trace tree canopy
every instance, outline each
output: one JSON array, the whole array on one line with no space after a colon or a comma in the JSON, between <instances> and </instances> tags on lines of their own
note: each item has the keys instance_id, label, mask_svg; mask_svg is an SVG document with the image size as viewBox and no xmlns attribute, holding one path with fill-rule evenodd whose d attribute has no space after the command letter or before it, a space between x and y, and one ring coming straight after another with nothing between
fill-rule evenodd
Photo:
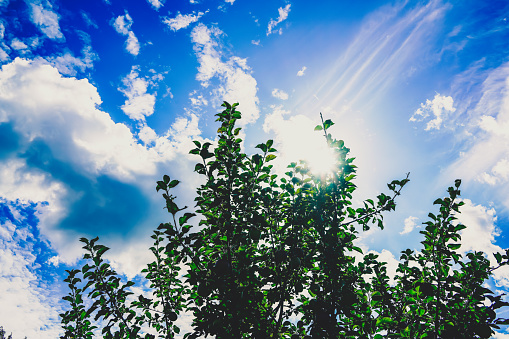
<instances>
[{"instance_id":1,"label":"tree canopy","mask_svg":"<svg viewBox=\"0 0 509 339\"><path fill-rule=\"evenodd\" d=\"M131 291L132 281L125 282L102 257L108 248L94 239L81 238L87 262L84 267L68 270L69 294L63 298L69 302L69 309L61 315L64 338L92 338L96 332L107 338L198 338L210 336L221 338L488 338L509 320L497 317L497 310L509 304L483 285L496 269L509 263L509 251L494 254L499 266L493 268L483 252L472 252L463 257L459 252L462 231L466 226L458 223L456 217L463 203L459 199L461 182L457 179L444 198L436 199L437 212L430 214L422 233L421 250L403 250L394 280L387 274L387 264L372 253L365 254L354 244L358 234L373 227L384 228L383 214L396 209L396 199L409 181L408 176L388 184L388 191L365 201L359 208L352 205L356 167L343 141L335 139L327 131L334 123L327 119L314 129L324 134L324 142L334 150L337 165L334 171L326 175L313 174L305 162L291 163L283 176L275 173L271 162L278 155L272 140L256 145L257 153L250 156L244 153L237 123L241 116L236 104L223 103L224 110L216 115L219 124L217 144L194 142L195 148L189 152L200 158L194 169L207 180L196 191L196 214L178 205L172 191L180 182L165 175L155 186L162 195L170 220L159 225L152 234L154 260L141 272L150 284L151 292L137 297ZM192 332L182 334L177 321L184 314L192 315Z\"/></svg>"}]
</instances>

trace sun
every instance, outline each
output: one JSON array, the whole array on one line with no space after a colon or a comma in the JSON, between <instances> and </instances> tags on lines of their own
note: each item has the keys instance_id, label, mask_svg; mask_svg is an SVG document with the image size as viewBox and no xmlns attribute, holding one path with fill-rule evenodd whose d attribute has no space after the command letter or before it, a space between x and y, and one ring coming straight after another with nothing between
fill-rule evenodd
<instances>
[{"instance_id":1,"label":"sun","mask_svg":"<svg viewBox=\"0 0 509 339\"><path fill-rule=\"evenodd\" d=\"M316 176L325 176L334 172L338 166L337 157L334 150L329 147L322 133L317 132L312 129L313 121L304 116L297 116L281 123L283 127L278 130L278 139L282 141L277 146L284 163L297 162L301 160L306 162L312 174Z\"/></svg>"}]
</instances>

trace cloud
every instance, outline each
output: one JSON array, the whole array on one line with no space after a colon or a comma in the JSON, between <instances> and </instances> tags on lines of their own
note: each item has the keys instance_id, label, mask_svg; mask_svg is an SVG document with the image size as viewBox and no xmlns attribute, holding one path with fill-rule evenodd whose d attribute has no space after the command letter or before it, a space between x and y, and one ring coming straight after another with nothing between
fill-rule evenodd
<instances>
[{"instance_id":1,"label":"cloud","mask_svg":"<svg viewBox=\"0 0 509 339\"><path fill-rule=\"evenodd\" d=\"M74 56L70 51L66 51L60 54L61 55L47 57L47 61L59 70L60 73L71 76L76 76L79 72L84 73L88 69L93 69L93 63L99 59L98 55L92 50L91 46L85 46L82 50L82 56L78 57Z\"/></svg>"},{"instance_id":2,"label":"cloud","mask_svg":"<svg viewBox=\"0 0 509 339\"><path fill-rule=\"evenodd\" d=\"M87 25L87 26L92 27L96 29L98 29L98 26L96 22L90 18L89 14L87 12L83 11L81 11L81 14L83 19Z\"/></svg>"},{"instance_id":3,"label":"cloud","mask_svg":"<svg viewBox=\"0 0 509 339\"><path fill-rule=\"evenodd\" d=\"M64 37L60 30L59 23L59 18L58 14L54 12L51 8L46 8L41 4L35 4L30 4L31 10L31 19L34 24L49 38L55 40L59 40L64 39ZM50 6L48 1L48 6Z\"/></svg>"},{"instance_id":4,"label":"cloud","mask_svg":"<svg viewBox=\"0 0 509 339\"><path fill-rule=\"evenodd\" d=\"M406 80L405 73L424 58L429 61L431 51L429 47L441 32L441 23L450 5L434 0L422 5L413 6L408 2L400 2L393 6L384 6L370 14L366 17L358 33L348 47L341 50L336 60L319 74L307 95L302 95L296 105L301 107L303 111L313 111L316 105L336 107L347 105L355 110L364 111L372 109L369 105L383 96L389 88Z\"/></svg>"},{"instance_id":5,"label":"cloud","mask_svg":"<svg viewBox=\"0 0 509 339\"><path fill-rule=\"evenodd\" d=\"M165 135L158 135L141 120L140 126L134 126L138 133L132 132L128 126L113 121L108 113L97 109L101 101L96 88L85 79L80 80L70 77L64 77L52 66L40 60L32 61L17 58L9 64L3 65L0 72L0 191L3 198L11 200L47 202L37 207L41 232L57 251L61 262L73 262L82 252L75 241L81 236L92 236L99 235L111 245L118 245L119 250L111 252L111 258L130 273L137 269L141 258L119 257L133 252L122 252L122 248L129 248L130 241L142 241L152 227L163 220L163 212L159 196L153 188L153 182L165 172L175 178L186 178L182 195L185 201L191 201L190 192L194 192L197 178L192 172L195 159L187 152L193 147L192 140L200 137L199 118L193 114L177 118Z\"/></svg>"},{"instance_id":6,"label":"cloud","mask_svg":"<svg viewBox=\"0 0 509 339\"><path fill-rule=\"evenodd\" d=\"M154 8L154 9L158 10L164 5L164 1L162 0L147 0Z\"/></svg>"},{"instance_id":7,"label":"cloud","mask_svg":"<svg viewBox=\"0 0 509 339\"><path fill-rule=\"evenodd\" d=\"M221 104L223 100L242 103L240 109L243 114L243 119L239 122L243 125L255 122L259 115L257 91L257 83L255 79L251 74L251 70L247 64L247 60L236 56L226 58L223 53L223 48L220 44L219 38L223 35L222 31L215 27L210 28L200 23L191 31L191 38L194 45L194 50L198 58L199 65L196 79L201 82L203 88L208 88L212 81L215 79L219 81L218 85L212 90L213 104Z\"/></svg>"},{"instance_id":8,"label":"cloud","mask_svg":"<svg viewBox=\"0 0 509 339\"><path fill-rule=\"evenodd\" d=\"M496 252L505 252L501 247L495 244L497 238L501 233L500 229L496 226L497 218L496 213L494 208L488 208L482 205L477 205L468 199L463 199L465 205L460 208L461 213L457 215L458 221L468 227L461 231L461 246L460 251L464 254L471 251L481 251L485 253L490 261L492 267L497 266L497 262L492 254ZM494 279L497 286L509 287L509 267L506 266L494 271Z\"/></svg>"},{"instance_id":9,"label":"cloud","mask_svg":"<svg viewBox=\"0 0 509 339\"><path fill-rule=\"evenodd\" d=\"M16 50L23 50L28 48L28 47L25 43L20 40L16 38L14 38L11 42L11 48L15 49Z\"/></svg>"},{"instance_id":10,"label":"cloud","mask_svg":"<svg viewBox=\"0 0 509 339\"><path fill-rule=\"evenodd\" d=\"M145 117L152 115L154 111L155 99L156 99L155 94L151 94L147 93L149 83L146 79L140 78L138 71L139 67L133 66L130 73L122 80L124 87L119 89L127 98L124 104L121 108L124 113L131 119L136 120L145 120Z\"/></svg>"},{"instance_id":11,"label":"cloud","mask_svg":"<svg viewBox=\"0 0 509 339\"><path fill-rule=\"evenodd\" d=\"M432 129L440 129L444 118L448 113L452 113L456 111L456 108L453 108L454 102L451 96L444 96L437 93L432 101L428 99L425 104L421 102L421 107L417 109L409 120L413 122L422 121L432 115L433 119L427 122L425 130L428 131Z\"/></svg>"},{"instance_id":12,"label":"cloud","mask_svg":"<svg viewBox=\"0 0 509 339\"><path fill-rule=\"evenodd\" d=\"M5 329L15 337L44 338L42 339L58 338L60 333L60 294L54 281L48 265L44 263L53 252L38 235L36 214L34 208L36 204L24 204L19 202L10 202L0 198L0 288L3 292L0 296L0 318Z\"/></svg>"},{"instance_id":13,"label":"cloud","mask_svg":"<svg viewBox=\"0 0 509 339\"><path fill-rule=\"evenodd\" d=\"M288 94L282 90L275 88L272 92L272 96L281 100L287 100L288 98Z\"/></svg>"},{"instance_id":14,"label":"cloud","mask_svg":"<svg viewBox=\"0 0 509 339\"><path fill-rule=\"evenodd\" d=\"M462 178L468 183L481 183L477 187L479 193L492 201L498 200L505 208L509 208L509 200L506 193L509 188L508 166L509 158L509 108L509 63L505 63L496 68L483 71L477 68L460 75L459 79L455 79L453 87L459 97L467 96L463 93L460 85L466 81L473 78L471 71L475 71L476 82L480 83L469 90L469 99L464 99L468 104L458 107L459 113L453 123L461 128L462 133L456 132L455 136L464 135L461 152L457 159L451 163L443 173L444 181L453 178Z\"/></svg>"},{"instance_id":15,"label":"cloud","mask_svg":"<svg viewBox=\"0 0 509 339\"><path fill-rule=\"evenodd\" d=\"M171 30L176 31L180 30L181 29L186 28L191 24L198 21L202 16L208 12L207 10L204 14L204 12L198 12L196 15L194 11L192 14L187 14L183 15L179 13L177 15L175 18L167 18L167 17L163 19L163 23L164 23L169 26Z\"/></svg>"},{"instance_id":16,"label":"cloud","mask_svg":"<svg viewBox=\"0 0 509 339\"><path fill-rule=\"evenodd\" d=\"M273 33L278 32L280 33L278 34L282 34L282 29L276 30L278 31L273 31L274 28L280 23L287 19L288 17L289 11L290 13L291 4L287 4L284 8L280 7L278 10L279 16L277 20L271 19L268 25L267 30L267 36Z\"/></svg>"},{"instance_id":17,"label":"cloud","mask_svg":"<svg viewBox=\"0 0 509 339\"><path fill-rule=\"evenodd\" d=\"M412 232L412 231L416 225L416 221L419 219L416 217L410 216L404 220L404 228L400 233L401 235L406 234Z\"/></svg>"},{"instance_id":18,"label":"cloud","mask_svg":"<svg viewBox=\"0 0 509 339\"><path fill-rule=\"evenodd\" d=\"M305 75L305 70L306 72L307 68L306 66L303 66L302 69L297 72L297 76L299 76L300 77Z\"/></svg>"},{"instance_id":19,"label":"cloud","mask_svg":"<svg viewBox=\"0 0 509 339\"><path fill-rule=\"evenodd\" d=\"M126 45L126 50L131 54L135 56L139 54L139 48L140 48L138 40L131 28L133 21L126 10L125 15L118 16L112 23L113 26L118 33L127 36Z\"/></svg>"}]
</instances>

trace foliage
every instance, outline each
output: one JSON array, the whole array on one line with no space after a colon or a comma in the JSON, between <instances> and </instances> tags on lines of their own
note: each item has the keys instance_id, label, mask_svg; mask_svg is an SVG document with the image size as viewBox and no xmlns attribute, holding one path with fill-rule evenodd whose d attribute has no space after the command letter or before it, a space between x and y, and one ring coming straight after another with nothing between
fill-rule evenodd
<instances>
[{"instance_id":1,"label":"foliage","mask_svg":"<svg viewBox=\"0 0 509 339\"><path fill-rule=\"evenodd\" d=\"M96 243L98 239L82 239L88 262L83 268L68 271L69 296L64 297L72 307L61 316L66 338L91 338L96 327L90 319L96 320L105 338L173 338L181 332L175 321L185 312L192 313L193 332L180 335L188 339L209 336L224 338L489 338L495 329L509 321L496 317L496 310L508 304L483 285L495 269L509 262L509 252L495 255L500 266L492 268L482 252L468 253L465 259L458 253L461 230L466 227L454 221L462 203L458 201L460 181L448 189L448 196L435 201L440 213L428 215L421 252L403 251L395 280L391 285L386 266L372 253L365 255L353 244L360 231L375 225L383 229L383 212L396 209L395 199L409 179L395 180L388 184L389 194L382 193L374 199L366 199L359 209L352 206L356 168L343 141L334 139L327 131L334 124L328 119L314 129L324 132L325 141L335 151L337 167L333 174L318 176L310 172L306 163L292 163L283 178L275 174L270 163L277 156L271 140L257 145L258 153L250 156L243 154L236 121L242 117L236 105L224 102L225 110L217 114L219 124L217 144L194 142L196 147L189 152L202 158L194 169L207 180L197 191L196 211L200 216L197 228L189 223L196 215L179 206L171 192L180 182L165 175L155 188L161 192L170 216L169 222L160 224L153 234L154 245L150 249L156 259L143 270L152 290L150 297L141 295L128 302L132 282L123 283L116 273L101 257L109 248ZM157 335L143 334L150 327ZM84 295L89 297L88 308L83 301Z\"/></svg>"},{"instance_id":2,"label":"foliage","mask_svg":"<svg viewBox=\"0 0 509 339\"><path fill-rule=\"evenodd\" d=\"M0 339L12 339L12 334L11 334L8 336L7 337L6 331L2 328L4 327L0 326Z\"/></svg>"}]
</instances>

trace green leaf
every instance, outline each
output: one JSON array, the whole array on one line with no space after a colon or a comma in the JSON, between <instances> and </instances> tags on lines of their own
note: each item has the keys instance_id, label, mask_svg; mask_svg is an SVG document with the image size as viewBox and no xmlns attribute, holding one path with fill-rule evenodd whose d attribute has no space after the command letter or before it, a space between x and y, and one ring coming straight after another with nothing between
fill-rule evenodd
<instances>
[{"instance_id":1,"label":"green leaf","mask_svg":"<svg viewBox=\"0 0 509 339\"><path fill-rule=\"evenodd\" d=\"M326 130L335 124L332 122L333 121L329 119L325 121L324 124L324 129L326 129Z\"/></svg>"},{"instance_id":2,"label":"green leaf","mask_svg":"<svg viewBox=\"0 0 509 339\"><path fill-rule=\"evenodd\" d=\"M276 155L270 154L268 155L267 155L265 159L266 161L267 162L268 162L275 159L276 157Z\"/></svg>"},{"instance_id":3,"label":"green leaf","mask_svg":"<svg viewBox=\"0 0 509 339\"><path fill-rule=\"evenodd\" d=\"M461 246L461 244L448 244L447 247L452 250L456 250L460 248Z\"/></svg>"}]
</instances>

